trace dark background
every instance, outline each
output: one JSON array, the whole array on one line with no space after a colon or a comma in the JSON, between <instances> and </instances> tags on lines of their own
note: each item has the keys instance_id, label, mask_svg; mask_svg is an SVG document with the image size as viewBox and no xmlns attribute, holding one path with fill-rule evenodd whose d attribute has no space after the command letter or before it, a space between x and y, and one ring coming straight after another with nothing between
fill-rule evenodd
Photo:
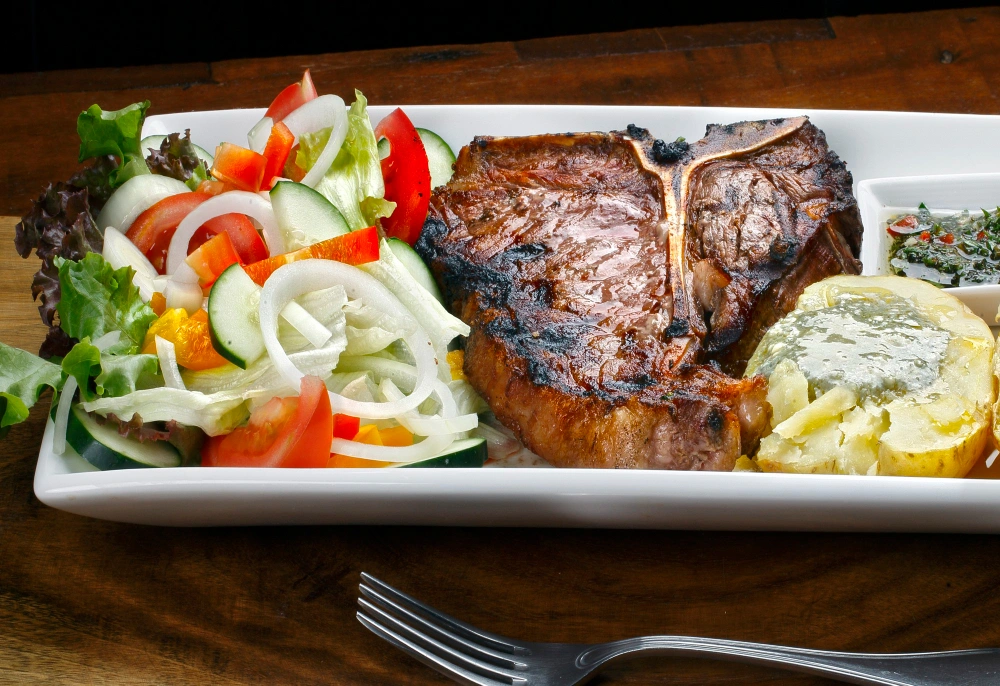
<instances>
[{"instance_id":1,"label":"dark background","mask_svg":"<svg viewBox=\"0 0 1000 686\"><path fill-rule=\"evenodd\" d=\"M5 34L0 51L0 73L80 68L211 61L220 59L337 52L407 46L490 42L654 27L791 18L812 18L991 5L987 2L857 2L841 0L743 3L735 9L728 3L698 1L641 3L637 2L547 4L531 0L526 2L390 3L367 0L328 0L322 3L302 2L182 2L175 3L78 1L71 3L23 0L6 8Z\"/></svg>"}]
</instances>

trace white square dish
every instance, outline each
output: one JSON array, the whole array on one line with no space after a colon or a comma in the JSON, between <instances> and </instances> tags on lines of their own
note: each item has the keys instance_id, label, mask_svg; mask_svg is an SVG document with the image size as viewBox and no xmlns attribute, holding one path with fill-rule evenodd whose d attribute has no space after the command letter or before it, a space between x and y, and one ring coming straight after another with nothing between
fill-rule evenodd
<instances>
[{"instance_id":1,"label":"white square dish","mask_svg":"<svg viewBox=\"0 0 1000 686\"><path fill-rule=\"evenodd\" d=\"M60 457L51 453L51 422L43 440L33 487L39 499L50 506L83 515L119 521L174 526L289 524L396 524L486 526L536 526L776 530L1000 532L1000 481L987 480L734 473L524 469L222 469L190 468L95 471L76 456ZM808 114L858 180L911 175L999 172L1000 164L991 152L1000 144L1000 117L880 112L705 108L537 106L406 106L414 125L438 131L456 151L478 134L507 135L622 129L631 122L648 128L656 137L698 139L708 124ZM210 150L224 139L244 144L246 131L263 115L263 109L153 115L146 121L144 136L191 129L194 142ZM391 112L391 106L370 107L373 122Z\"/></svg>"},{"instance_id":2,"label":"white square dish","mask_svg":"<svg viewBox=\"0 0 1000 686\"><path fill-rule=\"evenodd\" d=\"M864 227L864 237L862 251L863 275L891 275L888 256L892 241L885 229L886 221L893 216L906 212L913 212L922 202L933 214L965 210L976 212L982 209L992 210L1000 205L1000 174L993 173L942 175L866 179L857 184L857 197ZM1000 285L981 285L949 288L948 292L962 300L977 315L991 325L995 324L1000 298Z\"/></svg>"}]
</instances>

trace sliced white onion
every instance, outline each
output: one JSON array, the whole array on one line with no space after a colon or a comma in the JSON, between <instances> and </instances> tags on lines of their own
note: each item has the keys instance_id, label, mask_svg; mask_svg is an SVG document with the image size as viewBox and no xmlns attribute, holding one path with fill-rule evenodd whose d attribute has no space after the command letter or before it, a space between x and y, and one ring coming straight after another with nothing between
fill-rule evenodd
<instances>
[{"instance_id":1,"label":"sliced white onion","mask_svg":"<svg viewBox=\"0 0 1000 686\"><path fill-rule=\"evenodd\" d=\"M317 349L321 347L334 335L328 329L299 304L293 301L287 304L281 311L281 316Z\"/></svg>"},{"instance_id":2,"label":"sliced white onion","mask_svg":"<svg viewBox=\"0 0 1000 686\"><path fill-rule=\"evenodd\" d=\"M273 119L269 117L264 117L248 132L248 140L249 148L258 153L263 153L270 135L271 130L274 124Z\"/></svg>"},{"instance_id":3,"label":"sliced white onion","mask_svg":"<svg viewBox=\"0 0 1000 686\"><path fill-rule=\"evenodd\" d=\"M63 386L57 407L53 430L53 440L52 449L55 454L60 455L65 454L68 418L71 407L78 386L75 377L69 376Z\"/></svg>"},{"instance_id":4,"label":"sliced white onion","mask_svg":"<svg viewBox=\"0 0 1000 686\"><path fill-rule=\"evenodd\" d=\"M107 350L118 343L121 337L121 331L116 329L117 330L110 331L104 334L93 341L92 344L102 352Z\"/></svg>"},{"instance_id":5,"label":"sliced white onion","mask_svg":"<svg viewBox=\"0 0 1000 686\"><path fill-rule=\"evenodd\" d=\"M434 355L433 347L426 333L392 293L375 279L355 267L334 261L314 259L286 264L274 272L265 283L260 300L259 318L266 349L272 364L289 386L299 388L303 374L293 364L281 346L277 336L277 315L294 297L342 284L349 298L362 298L370 305L384 310L399 320L405 331L402 337L416 359L417 381L413 393L400 401L380 403L365 403L354 401L332 392L330 398L333 411L357 417L368 417L374 419L387 419L414 409L430 395L434 387L438 362Z\"/></svg>"},{"instance_id":6,"label":"sliced white onion","mask_svg":"<svg viewBox=\"0 0 1000 686\"><path fill-rule=\"evenodd\" d=\"M270 202L256 193L245 191L230 191L210 198L193 209L178 226L171 240L167 256L167 273L174 274L185 261L190 241L196 231L206 222L218 216L233 213L244 214L258 221L263 229L264 239L271 256L284 253L283 239L274 216Z\"/></svg>"},{"instance_id":7,"label":"sliced white onion","mask_svg":"<svg viewBox=\"0 0 1000 686\"><path fill-rule=\"evenodd\" d=\"M98 228L102 231L111 226L124 234L139 215L154 204L167 197L191 191L183 182L173 178L156 174L144 174L130 178L110 196L97 218Z\"/></svg>"},{"instance_id":8,"label":"sliced white onion","mask_svg":"<svg viewBox=\"0 0 1000 686\"><path fill-rule=\"evenodd\" d=\"M449 447L454 440L454 435L432 436L410 446L384 446L372 445L335 437L331 444L331 452L339 454L362 459L399 463L407 463L433 457Z\"/></svg>"},{"instance_id":9,"label":"sliced white onion","mask_svg":"<svg viewBox=\"0 0 1000 686\"><path fill-rule=\"evenodd\" d=\"M186 390L177 362L175 347L173 342L159 336L155 336L155 342L157 355L160 363L161 372L164 378L165 385L170 388Z\"/></svg>"},{"instance_id":10,"label":"sliced white onion","mask_svg":"<svg viewBox=\"0 0 1000 686\"><path fill-rule=\"evenodd\" d=\"M204 295L200 286L196 283L188 283L171 280L166 283L163 292L167 308L184 309L188 314L192 314L201 308L204 301Z\"/></svg>"},{"instance_id":11,"label":"sliced white onion","mask_svg":"<svg viewBox=\"0 0 1000 686\"><path fill-rule=\"evenodd\" d=\"M140 297L148 303L155 289L152 280L158 276L157 271L141 251L122 233L110 226L105 229L104 235L103 258L115 269L119 269L125 266L131 267L135 272L132 283L139 289Z\"/></svg>"},{"instance_id":12,"label":"sliced white onion","mask_svg":"<svg viewBox=\"0 0 1000 686\"><path fill-rule=\"evenodd\" d=\"M422 415L415 411L404 413L395 418L398 422L413 434L421 436L428 436L452 434L474 430L478 425L478 416L474 414L455 416L455 404L448 387L438 380L435 384L434 392L441 401L442 409L442 416L430 416ZM380 384L380 389L384 397L388 400L398 400L404 397L400 390L388 379L384 379Z\"/></svg>"},{"instance_id":13,"label":"sliced white onion","mask_svg":"<svg viewBox=\"0 0 1000 686\"><path fill-rule=\"evenodd\" d=\"M192 266L186 260L168 277L173 281L181 283L198 284L199 282L199 277Z\"/></svg>"},{"instance_id":14,"label":"sliced white onion","mask_svg":"<svg viewBox=\"0 0 1000 686\"><path fill-rule=\"evenodd\" d=\"M300 136L307 133L314 133L326 128L332 128L331 135L316 162L301 181L304 185L315 187L333 163L346 137L348 125L346 105L339 96L328 94L316 98L305 103L284 118L283 122L295 136L297 142Z\"/></svg>"}]
</instances>

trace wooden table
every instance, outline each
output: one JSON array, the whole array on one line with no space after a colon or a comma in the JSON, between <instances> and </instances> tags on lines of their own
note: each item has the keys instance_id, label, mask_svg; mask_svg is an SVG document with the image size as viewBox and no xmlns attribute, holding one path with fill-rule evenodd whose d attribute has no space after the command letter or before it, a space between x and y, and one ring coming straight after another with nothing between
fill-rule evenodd
<instances>
[{"instance_id":1,"label":"wooden table","mask_svg":"<svg viewBox=\"0 0 1000 686\"><path fill-rule=\"evenodd\" d=\"M592 642L648 633L690 634L838 649L882 651L933 650L1000 645L1000 539L988 536L791 534L355 527L176 530L124 525L81 518L42 506L31 493L44 411L38 408L0 444L0 682L109 683L425 684L445 681L367 632L354 618L359 571L366 570L484 628L530 640ZM980 9L919 14L690 27L484 45L464 45L138 68L0 76L0 215L21 215L46 182L68 178L76 168L75 115L95 101L110 109L148 98L155 112L261 106L309 66L320 92L347 94L360 87L372 103L557 103L768 106L1000 113L1000 9ZM820 684L824 681L722 663L652 659L617 665L598 684ZM44 334L28 292L37 260L20 261L11 246L13 221L1 222L0 339L34 351Z\"/></svg>"}]
</instances>

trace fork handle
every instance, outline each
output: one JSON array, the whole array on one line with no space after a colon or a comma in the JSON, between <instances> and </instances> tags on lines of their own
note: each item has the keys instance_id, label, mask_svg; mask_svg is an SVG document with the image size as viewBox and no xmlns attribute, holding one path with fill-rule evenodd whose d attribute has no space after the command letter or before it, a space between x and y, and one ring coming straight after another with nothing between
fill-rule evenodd
<instances>
[{"instance_id":1,"label":"fork handle","mask_svg":"<svg viewBox=\"0 0 1000 686\"><path fill-rule=\"evenodd\" d=\"M920 653L882 654L835 652L735 641L679 636L646 636L593 646L579 654L576 660L577 667L588 671L612 660L651 653L717 659L769 666L816 675L854 684L890 686L983 686L1000 683L1000 649L989 649Z\"/></svg>"}]
</instances>

